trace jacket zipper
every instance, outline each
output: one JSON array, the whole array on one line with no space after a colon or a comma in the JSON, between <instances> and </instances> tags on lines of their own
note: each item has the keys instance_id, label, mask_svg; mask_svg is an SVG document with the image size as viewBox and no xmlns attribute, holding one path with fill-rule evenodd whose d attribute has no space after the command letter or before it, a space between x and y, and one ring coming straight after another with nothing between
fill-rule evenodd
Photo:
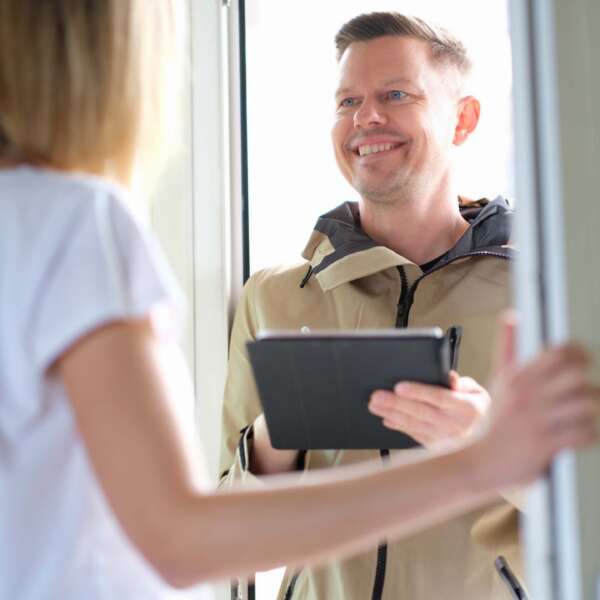
<instances>
[{"instance_id":1,"label":"jacket zipper","mask_svg":"<svg viewBox=\"0 0 600 600\"><path fill-rule=\"evenodd\" d=\"M460 344L461 343L463 330L461 326L455 325L449 327L445 333L449 343L450 357L450 369L458 372L458 363Z\"/></svg>"},{"instance_id":2,"label":"jacket zipper","mask_svg":"<svg viewBox=\"0 0 600 600\"><path fill-rule=\"evenodd\" d=\"M372 600L381 600L383 593L386 572L387 560L387 543L384 542L378 546L377 551L376 567L372 595ZM403 322L403 312L409 290L408 279L404 267L399 265L398 270L401 281L401 291L397 306L396 321L396 328L401 328L406 326ZM380 453L382 461L389 459L389 449L381 449Z\"/></svg>"},{"instance_id":3,"label":"jacket zipper","mask_svg":"<svg viewBox=\"0 0 600 600\"><path fill-rule=\"evenodd\" d=\"M396 328L400 328L404 326L402 322L403 310L407 295L409 291L408 279L405 270L403 266L399 266L398 269L400 275L401 283L401 292L400 297L398 302L396 318Z\"/></svg>"},{"instance_id":4,"label":"jacket zipper","mask_svg":"<svg viewBox=\"0 0 600 600\"><path fill-rule=\"evenodd\" d=\"M384 542L378 546L377 553L376 567L372 595L372 600L381 600L383 593L387 561L387 543ZM389 449L380 449L381 460L385 463L389 459L390 453Z\"/></svg>"}]
</instances>

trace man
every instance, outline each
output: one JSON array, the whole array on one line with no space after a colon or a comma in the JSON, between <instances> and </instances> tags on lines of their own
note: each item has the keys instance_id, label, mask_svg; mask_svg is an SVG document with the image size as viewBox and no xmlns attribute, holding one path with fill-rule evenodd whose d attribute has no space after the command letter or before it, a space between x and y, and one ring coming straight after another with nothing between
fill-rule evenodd
<instances>
[{"instance_id":1,"label":"man","mask_svg":"<svg viewBox=\"0 0 600 600\"><path fill-rule=\"evenodd\" d=\"M463 331L457 372L452 375L451 390L408 383L374 396L369 407L388 427L404 431L426 446L467 433L485 409L488 397L476 381L487 381L498 314L509 305L510 250L508 246L512 213L503 199L472 202L459 197L452 166L454 151L469 138L479 119L479 102L471 96L463 96L463 84L471 66L463 45L449 34L422 21L394 13L375 13L354 18L336 36L340 73L332 137L337 162L342 174L361 195L358 204L346 203L320 218L302 256L309 262L287 269L271 269L255 274L248 283L234 322L224 410L224 438L222 460L222 486L243 478L272 473L328 467L362 461L377 455L377 451L277 451L271 447L244 345L261 329L344 329L401 327L460 326ZM404 600L507 599L512 595L494 569L494 560L502 553L520 578L521 574L516 510L502 499L485 511L477 511L397 543L321 568L286 574L279 598L366 600L372 598Z\"/></svg>"}]
</instances>

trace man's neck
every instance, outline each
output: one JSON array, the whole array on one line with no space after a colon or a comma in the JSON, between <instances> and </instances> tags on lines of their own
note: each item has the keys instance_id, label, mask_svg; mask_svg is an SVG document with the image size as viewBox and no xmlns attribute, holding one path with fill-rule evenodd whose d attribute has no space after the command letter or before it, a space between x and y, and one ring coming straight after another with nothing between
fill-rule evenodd
<instances>
[{"instance_id":1,"label":"man's neck","mask_svg":"<svg viewBox=\"0 0 600 600\"><path fill-rule=\"evenodd\" d=\"M360 210L361 226L367 235L379 243L393 250L416 264L422 265L440 256L453 247L468 228L468 223L460 214L457 195L448 194L434 198L403 198L400 202L389 204L378 204L361 199L359 203Z\"/></svg>"}]
</instances>

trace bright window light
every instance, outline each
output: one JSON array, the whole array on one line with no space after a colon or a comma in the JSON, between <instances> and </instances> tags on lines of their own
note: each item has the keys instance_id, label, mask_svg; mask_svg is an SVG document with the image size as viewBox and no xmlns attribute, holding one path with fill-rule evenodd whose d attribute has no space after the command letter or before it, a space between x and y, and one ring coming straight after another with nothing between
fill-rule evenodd
<instances>
[{"instance_id":1,"label":"bright window light","mask_svg":"<svg viewBox=\"0 0 600 600\"><path fill-rule=\"evenodd\" d=\"M381 10L398 10L432 20L449 28L465 42L475 63L470 90L482 103L481 119L475 134L460 148L457 167L461 194L470 197L513 196L511 89L512 76L506 0L393 0L345 0L341 2L324 2L320 0L253 0L247 3L247 46L250 230L250 272L275 264L297 262L318 216L345 201L356 199L356 194L339 173L334 159L330 136L334 109L333 94L338 80L333 38L342 24L360 13Z\"/></svg>"}]
</instances>

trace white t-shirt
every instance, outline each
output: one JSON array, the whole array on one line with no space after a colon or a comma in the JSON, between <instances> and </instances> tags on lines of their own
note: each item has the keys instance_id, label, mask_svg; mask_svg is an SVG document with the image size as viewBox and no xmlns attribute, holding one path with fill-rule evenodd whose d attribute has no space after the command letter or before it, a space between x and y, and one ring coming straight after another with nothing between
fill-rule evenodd
<instances>
[{"instance_id":1,"label":"white t-shirt","mask_svg":"<svg viewBox=\"0 0 600 600\"><path fill-rule=\"evenodd\" d=\"M181 307L181 294L155 242L134 220L123 203L124 190L101 179L84 175L69 176L28 167L0 170L0 599L13 600L140 600L184 597L166 587L124 535L104 498L75 425L71 408L60 380L47 374L48 367L78 338L102 324L122 317L143 316L165 303ZM206 588L185 592L185 598L206 598Z\"/></svg>"}]
</instances>

